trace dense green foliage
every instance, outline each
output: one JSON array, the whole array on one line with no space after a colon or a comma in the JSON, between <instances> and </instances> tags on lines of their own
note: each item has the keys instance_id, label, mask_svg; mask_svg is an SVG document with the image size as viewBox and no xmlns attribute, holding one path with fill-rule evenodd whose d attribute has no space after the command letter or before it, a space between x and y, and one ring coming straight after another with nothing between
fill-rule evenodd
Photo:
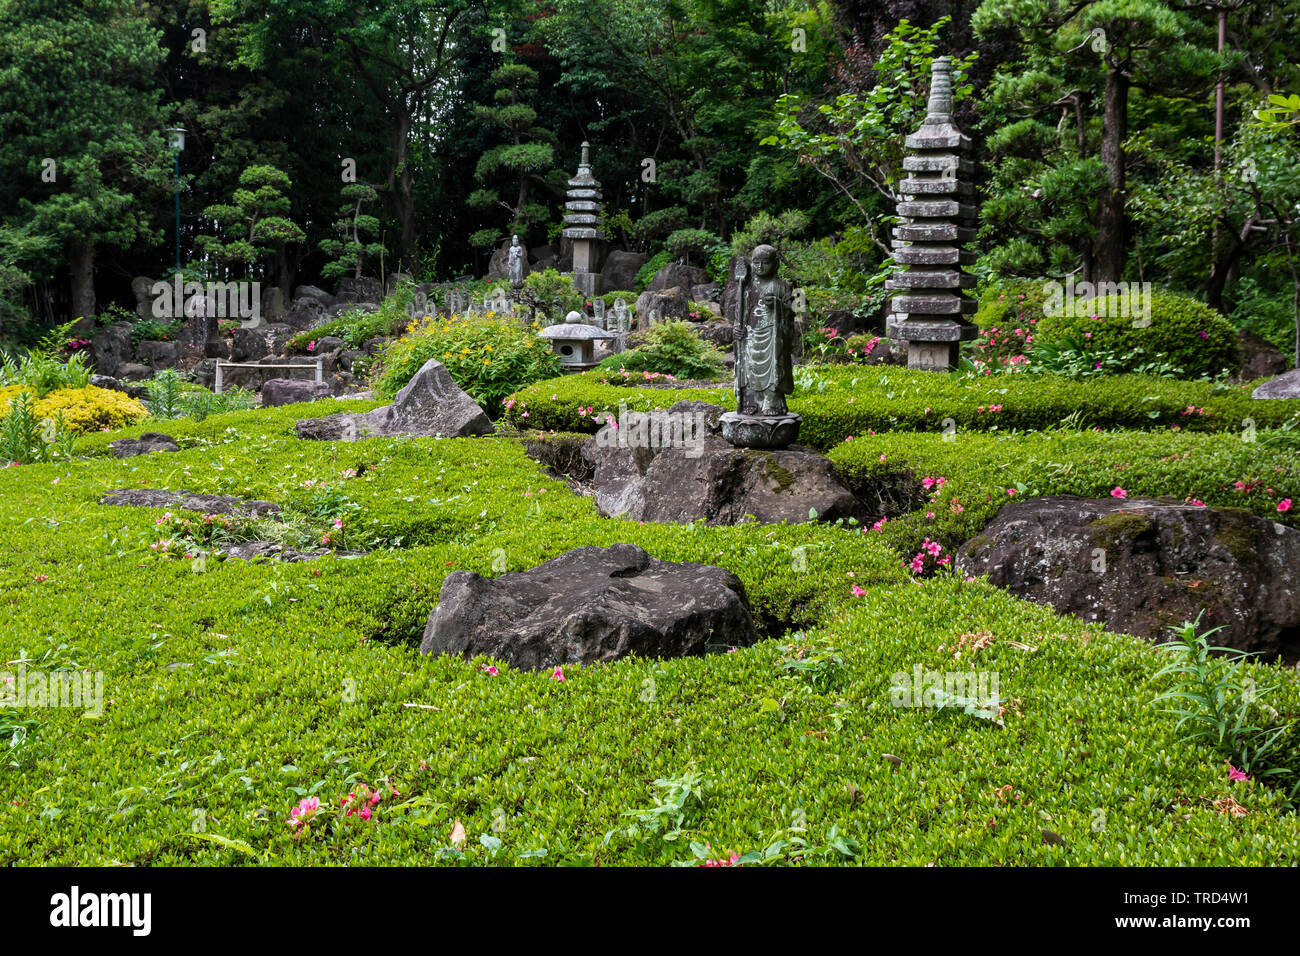
<instances>
[{"instance_id":1,"label":"dense green foliage","mask_svg":"<svg viewBox=\"0 0 1300 956\"><path fill-rule=\"evenodd\" d=\"M821 366L796 371L797 392L788 400L790 409L804 417L799 442L820 449L832 448L850 436L861 437L872 431L1002 431L1043 429L1064 424L1068 427L1241 433L1252 428L1279 427L1297 415L1290 402L1255 402L1245 388L1120 375L1082 381L1059 376L1017 376L939 375L893 367ZM552 382L543 382L519 392L509 420L524 427L570 431L595 431L596 423L578 412L591 405L598 415L617 411L620 402L637 411L666 408L679 399L694 399L734 408L732 388L688 389L635 388L613 383L610 371L593 370ZM527 421L520 419L522 409L531 413Z\"/></svg>"}]
</instances>

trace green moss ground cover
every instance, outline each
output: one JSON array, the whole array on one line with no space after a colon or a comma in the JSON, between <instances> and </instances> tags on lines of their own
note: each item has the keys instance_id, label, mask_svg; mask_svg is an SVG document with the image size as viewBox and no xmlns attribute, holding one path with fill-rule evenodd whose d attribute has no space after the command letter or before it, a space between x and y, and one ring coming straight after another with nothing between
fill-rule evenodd
<instances>
[{"instance_id":1,"label":"green moss ground cover","mask_svg":"<svg viewBox=\"0 0 1300 956\"><path fill-rule=\"evenodd\" d=\"M968 430L1001 432L1050 428L1068 421L1071 428L1120 428L1136 430L1229 431L1280 426L1297 416L1296 402L1251 400L1249 388L1130 375L1081 380L1045 375L948 376L891 367L827 366L817 366L802 377L788 407L805 418L799 442L825 451L850 436L862 436L870 432ZM620 402L636 412L664 408L681 399L703 400L734 409L734 396L730 389L670 389L602 383L611 373L596 370L523 388L506 415L513 424L531 429L594 432L609 414L618 415Z\"/></svg>"},{"instance_id":2,"label":"green moss ground cover","mask_svg":"<svg viewBox=\"0 0 1300 956\"><path fill-rule=\"evenodd\" d=\"M1153 705L1161 660L1147 643L1082 625L978 583L946 575L915 580L901 566L897 531L825 526L652 526L598 518L592 503L547 476L511 438L316 443L293 438L294 420L369 404L330 402L167 423L181 453L24 466L0 471L0 668L102 669L107 707L98 719L64 707L30 711L35 725L22 747L0 750L0 863L171 864L674 863L782 846L773 861L930 864L1282 864L1296 859L1300 824L1269 787L1231 781L1218 755L1185 739ZM524 570L575 545L633 541L661 558L722 564L739 574L771 639L727 655L564 669L565 679L419 655L414 644L450 570ZM866 481L880 464L904 481L942 474L967 510L944 518L976 525L992 514L998 485L1099 494L1120 464L1129 494L1194 494L1210 503L1233 503L1232 482L1278 468L1274 491L1295 490L1294 464L1225 434L960 435L951 443L936 434L864 435L831 443L837 466ZM156 553L158 511L98 505L106 490L149 486L268 499L309 517L326 494L372 554L296 564L194 563ZM891 674L923 669L996 671L1006 708L999 725L961 712L891 707ZM338 813L339 802L361 785L385 787L370 821ZM309 796L322 801L306 831L288 824L290 809ZM680 820L656 830L650 819L685 786ZM1300 686L1291 674L1270 707L1294 715ZM100 453L109 440L151 429L147 424L86 439L82 453ZM533 387L532 395L577 394L570 378ZM1264 514L1269 502L1251 492L1238 503ZM916 512L896 526L925 534ZM459 820L468 837L454 850L450 835Z\"/></svg>"}]
</instances>

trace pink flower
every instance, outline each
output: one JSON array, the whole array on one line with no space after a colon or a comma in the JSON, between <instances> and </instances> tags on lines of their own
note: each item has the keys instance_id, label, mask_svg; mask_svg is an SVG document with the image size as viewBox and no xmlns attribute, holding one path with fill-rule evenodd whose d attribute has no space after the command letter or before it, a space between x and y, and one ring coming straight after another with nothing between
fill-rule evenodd
<instances>
[{"instance_id":1,"label":"pink flower","mask_svg":"<svg viewBox=\"0 0 1300 956\"><path fill-rule=\"evenodd\" d=\"M873 525L871 530L876 531L880 531L888 520L887 516L882 516L882 518L875 523Z\"/></svg>"},{"instance_id":2,"label":"pink flower","mask_svg":"<svg viewBox=\"0 0 1300 956\"><path fill-rule=\"evenodd\" d=\"M927 551L932 555L937 557L942 551L942 547L939 543L930 541L927 537L923 544L923 550Z\"/></svg>"},{"instance_id":3,"label":"pink flower","mask_svg":"<svg viewBox=\"0 0 1300 956\"><path fill-rule=\"evenodd\" d=\"M955 514L959 514L964 511L964 507L958 502L955 499L951 504L950 508L951 512Z\"/></svg>"},{"instance_id":4,"label":"pink flower","mask_svg":"<svg viewBox=\"0 0 1300 956\"><path fill-rule=\"evenodd\" d=\"M333 522L333 527L336 529L343 529L343 524L342 519L336 517Z\"/></svg>"},{"instance_id":5,"label":"pink flower","mask_svg":"<svg viewBox=\"0 0 1300 956\"><path fill-rule=\"evenodd\" d=\"M1277 506L1277 512L1286 512L1290 510L1292 506L1292 500L1288 498L1279 502Z\"/></svg>"},{"instance_id":6,"label":"pink flower","mask_svg":"<svg viewBox=\"0 0 1300 956\"><path fill-rule=\"evenodd\" d=\"M1233 767L1230 761L1224 761L1229 769L1229 782L1236 782L1249 781L1250 777L1240 770Z\"/></svg>"},{"instance_id":7,"label":"pink flower","mask_svg":"<svg viewBox=\"0 0 1300 956\"><path fill-rule=\"evenodd\" d=\"M851 586L851 592L853 596L857 597L861 597L866 594L866 590L855 584Z\"/></svg>"},{"instance_id":8,"label":"pink flower","mask_svg":"<svg viewBox=\"0 0 1300 956\"><path fill-rule=\"evenodd\" d=\"M1018 494L1018 489L1014 488L1007 488L1006 492L1008 496L1014 496Z\"/></svg>"},{"instance_id":9,"label":"pink flower","mask_svg":"<svg viewBox=\"0 0 1300 956\"><path fill-rule=\"evenodd\" d=\"M930 490L935 484L935 479L932 477L927 477L922 480L922 485L925 490Z\"/></svg>"},{"instance_id":10,"label":"pink flower","mask_svg":"<svg viewBox=\"0 0 1300 956\"><path fill-rule=\"evenodd\" d=\"M1199 336L1203 339L1207 339L1209 334L1205 331L1203 330L1199 332Z\"/></svg>"},{"instance_id":11,"label":"pink flower","mask_svg":"<svg viewBox=\"0 0 1300 956\"><path fill-rule=\"evenodd\" d=\"M359 814L363 820L368 821L372 818L372 812L369 806L364 806L360 809Z\"/></svg>"},{"instance_id":12,"label":"pink flower","mask_svg":"<svg viewBox=\"0 0 1300 956\"><path fill-rule=\"evenodd\" d=\"M562 671L562 666L557 666L552 674L552 679L563 682L566 679Z\"/></svg>"},{"instance_id":13,"label":"pink flower","mask_svg":"<svg viewBox=\"0 0 1300 956\"><path fill-rule=\"evenodd\" d=\"M1110 493L1113 498L1123 499L1127 497L1127 491L1121 487L1117 486Z\"/></svg>"},{"instance_id":14,"label":"pink flower","mask_svg":"<svg viewBox=\"0 0 1300 956\"><path fill-rule=\"evenodd\" d=\"M307 824L320 806L320 801L318 797L313 796L302 799L297 806L291 809L288 822L291 827Z\"/></svg>"},{"instance_id":15,"label":"pink flower","mask_svg":"<svg viewBox=\"0 0 1300 956\"><path fill-rule=\"evenodd\" d=\"M480 669L492 676L497 676L499 672L498 668L494 665L484 665Z\"/></svg>"},{"instance_id":16,"label":"pink flower","mask_svg":"<svg viewBox=\"0 0 1300 956\"><path fill-rule=\"evenodd\" d=\"M48 580L47 576L43 574L37 574L34 580L39 583L42 583Z\"/></svg>"}]
</instances>

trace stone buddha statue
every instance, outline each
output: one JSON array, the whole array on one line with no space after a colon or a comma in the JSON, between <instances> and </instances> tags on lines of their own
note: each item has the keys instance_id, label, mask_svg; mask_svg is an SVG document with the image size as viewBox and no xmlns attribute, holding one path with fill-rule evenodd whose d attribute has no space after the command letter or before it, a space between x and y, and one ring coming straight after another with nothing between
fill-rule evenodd
<instances>
[{"instance_id":1,"label":"stone buddha statue","mask_svg":"<svg viewBox=\"0 0 1300 956\"><path fill-rule=\"evenodd\" d=\"M738 292L733 324L737 412L722 415L723 435L732 445L761 448L785 448L797 435L800 418L787 412L786 397L793 391L792 352L795 331L791 286L777 275L777 251L769 245L759 245L753 251L750 263L740 259L735 272Z\"/></svg>"}]
</instances>

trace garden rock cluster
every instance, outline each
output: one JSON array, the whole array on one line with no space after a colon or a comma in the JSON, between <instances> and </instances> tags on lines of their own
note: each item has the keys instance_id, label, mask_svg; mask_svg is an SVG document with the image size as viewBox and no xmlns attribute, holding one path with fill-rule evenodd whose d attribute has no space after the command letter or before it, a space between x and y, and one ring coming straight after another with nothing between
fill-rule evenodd
<instances>
[{"instance_id":1,"label":"garden rock cluster","mask_svg":"<svg viewBox=\"0 0 1300 956\"><path fill-rule=\"evenodd\" d=\"M721 649L750 645L757 639L744 586L737 576L725 569L696 563L662 561L629 543L607 547L579 547L523 573L506 573L492 580L468 571L453 572L444 580L438 604L428 619L420 649L426 653L455 654L467 659L480 655L526 670L615 661L630 654L658 658L702 655L711 644Z\"/></svg>"},{"instance_id":2,"label":"garden rock cluster","mask_svg":"<svg viewBox=\"0 0 1300 956\"><path fill-rule=\"evenodd\" d=\"M712 525L732 525L748 520L764 523L803 523L812 517L824 521L864 517L864 509L852 492L841 482L828 458L798 446L773 451L736 448L720 437L718 421L724 409L702 402L677 402L665 412L628 414L619 430L609 423L583 445L582 456L592 473L591 486L598 509L607 517L621 516L634 521L689 523L700 520ZM670 430L665 422L688 423L685 441L662 440ZM697 420L704 426L696 431Z\"/></svg>"},{"instance_id":3,"label":"garden rock cluster","mask_svg":"<svg viewBox=\"0 0 1300 956\"><path fill-rule=\"evenodd\" d=\"M957 553L957 565L965 574L988 575L990 582L1018 595L1110 629L1162 641L1170 639L1169 629L1201 616L1201 631L1224 625L1210 643L1292 661L1300 657L1300 531L1237 509L1199 506L1173 499L1086 499L1069 496L1052 496L1007 504L981 534L964 544Z\"/></svg>"},{"instance_id":4,"label":"garden rock cluster","mask_svg":"<svg viewBox=\"0 0 1300 956\"><path fill-rule=\"evenodd\" d=\"M178 508L208 514L239 514L256 517L281 514L280 506L264 500L249 500L231 496L193 493L185 490L174 492L162 489L135 488L109 491L98 500L101 505L144 507L161 509Z\"/></svg>"},{"instance_id":5,"label":"garden rock cluster","mask_svg":"<svg viewBox=\"0 0 1300 956\"><path fill-rule=\"evenodd\" d=\"M300 439L355 441L362 438L408 436L439 437L459 437L494 434L495 427L482 408L455 383L447 369L435 359L429 359L397 395L392 404L366 413L341 413L321 418L300 420L295 428Z\"/></svg>"}]
</instances>

